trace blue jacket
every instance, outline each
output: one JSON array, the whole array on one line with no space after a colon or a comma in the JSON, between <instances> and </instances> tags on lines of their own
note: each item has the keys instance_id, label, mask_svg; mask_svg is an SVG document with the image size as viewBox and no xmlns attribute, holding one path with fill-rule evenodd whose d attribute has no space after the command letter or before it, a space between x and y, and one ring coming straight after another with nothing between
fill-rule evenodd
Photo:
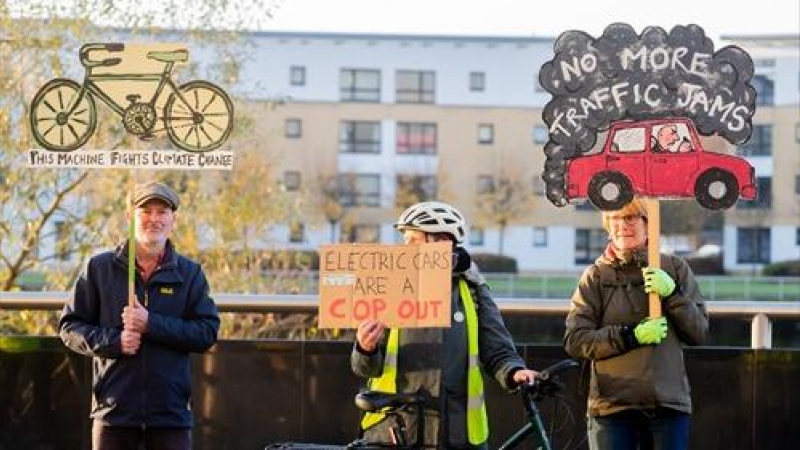
<instances>
[{"instance_id":1,"label":"blue jacket","mask_svg":"<svg viewBox=\"0 0 800 450\"><path fill-rule=\"evenodd\" d=\"M65 306L59 324L60 336L65 345L77 353L93 357L93 397L91 417L102 424L113 426L159 427L191 427L193 422L190 405L191 391L190 352L205 352L216 342L219 325L218 309L209 295L209 287L202 269L198 264L176 253L168 240L165 257L145 285L137 272L136 287L137 298L149 311L147 332L142 336L142 344L136 355L123 355L121 351L122 312L127 303L128 264L126 244L91 258L86 268L76 283L71 297Z\"/></svg>"}]
</instances>

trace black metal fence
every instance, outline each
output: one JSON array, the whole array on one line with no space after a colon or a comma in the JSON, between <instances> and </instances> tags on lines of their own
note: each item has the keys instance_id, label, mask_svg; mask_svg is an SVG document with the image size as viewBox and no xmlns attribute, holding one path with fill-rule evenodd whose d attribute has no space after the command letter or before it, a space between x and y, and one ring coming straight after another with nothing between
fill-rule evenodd
<instances>
[{"instance_id":1,"label":"black metal fence","mask_svg":"<svg viewBox=\"0 0 800 450\"><path fill-rule=\"evenodd\" d=\"M195 450L256 450L276 441L297 441L345 444L355 437L359 415L352 400L361 383L349 370L350 342L268 341L222 341L206 354L194 357ZM800 439L800 390L796 386L800 376L800 350L757 350L746 348L704 347L686 350L695 407L691 435L691 449L762 450L795 448ZM14 449L57 450L89 449L91 361L67 351L56 337L0 337L0 450ZM491 381L487 383L487 397L492 433L492 448L524 422L522 406L517 397L504 392ZM556 438L558 444L571 437L574 448L583 449L584 407L582 379L577 372L566 377L574 423L567 423L543 407L546 423L567 425ZM532 367L540 369L566 356L558 345L521 345L520 351Z\"/></svg>"}]
</instances>

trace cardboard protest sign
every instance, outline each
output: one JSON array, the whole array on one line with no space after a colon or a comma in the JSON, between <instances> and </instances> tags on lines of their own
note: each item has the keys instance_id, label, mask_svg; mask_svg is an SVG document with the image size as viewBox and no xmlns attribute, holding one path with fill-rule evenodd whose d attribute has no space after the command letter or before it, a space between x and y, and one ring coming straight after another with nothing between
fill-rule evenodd
<instances>
[{"instance_id":1,"label":"cardboard protest sign","mask_svg":"<svg viewBox=\"0 0 800 450\"><path fill-rule=\"evenodd\" d=\"M233 128L233 104L225 91L210 82L199 79L180 85L172 78L175 68L189 61L189 51L177 44L160 44L90 43L82 46L77 56L86 73L81 82L66 78L53 79L44 84L33 97L29 109L29 122L33 140L42 147L29 149L26 160L28 168L140 169L233 170L233 152L218 150L227 140ZM117 115L126 133L145 143L155 142L157 134L166 133L169 141L178 149L84 149L96 131L99 117L98 102ZM134 215L131 210L129 225L128 283L130 305L135 299L135 268ZM131 190L136 180L135 170L131 179Z\"/></svg>"},{"instance_id":2,"label":"cardboard protest sign","mask_svg":"<svg viewBox=\"0 0 800 450\"><path fill-rule=\"evenodd\" d=\"M705 148L700 136L720 137L735 145L746 142L751 133L756 94L750 82L754 73L753 62L747 53L735 46L727 46L715 52L713 43L698 25L676 26L668 33L660 27L648 27L639 36L628 24L614 24L607 27L601 37L596 39L580 31L568 31L560 35L554 44L555 56L540 69L540 84L554 96L543 110L542 116L549 129L549 140L545 147L546 160L543 174L548 199L558 207L587 197L598 209L613 210L629 202L634 194L655 198L696 197L701 206L710 209L730 208L740 197L754 199L756 194L754 170L744 158L712 152ZM606 143L598 150L595 145L600 132L607 132Z\"/></svg>"},{"instance_id":3,"label":"cardboard protest sign","mask_svg":"<svg viewBox=\"0 0 800 450\"><path fill-rule=\"evenodd\" d=\"M44 84L31 101L29 119L33 138L42 148L29 150L27 161L29 167L197 169L232 169L233 157L232 152L217 151L227 140L233 128L233 104L225 91L210 82L199 79L180 85L172 78L176 67L188 63L189 53L183 46L172 44L156 44L92 43L81 46L79 58L86 75L81 83L67 78L56 78ZM176 155L175 149L125 150L83 149L95 132L98 124L98 104L103 105L117 116L126 132L144 142L153 141L158 134L166 133L168 139L176 148L188 153Z\"/></svg>"},{"instance_id":4,"label":"cardboard protest sign","mask_svg":"<svg viewBox=\"0 0 800 450\"><path fill-rule=\"evenodd\" d=\"M452 245L449 241L417 245L343 244L324 245L320 247L319 328L356 328L360 322L370 319L382 321L386 326L401 328L428 327L449 327L451 308Z\"/></svg>"},{"instance_id":5,"label":"cardboard protest sign","mask_svg":"<svg viewBox=\"0 0 800 450\"><path fill-rule=\"evenodd\" d=\"M647 210L648 258L650 267L658 267L660 259L660 216L658 199L694 197L701 206L713 210L730 208L740 197L753 200L756 196L755 170L744 158L709 151L699 136L720 137L735 145L746 142L752 131L751 119L755 113L756 93L750 82L754 73L753 62L747 53L735 46L727 46L715 52L713 43L698 25L676 26L668 33L660 27L648 27L639 36L629 24L616 23L608 26L597 40L580 30L561 33L554 45L555 57L540 68L539 82L553 97L543 109L542 116L549 129L549 139L544 149L546 158L543 174L548 199L557 207L587 198L600 210L619 210L637 195L644 197ZM661 316L661 302L656 294L650 294L650 317ZM604 145L595 148L599 133L607 133Z\"/></svg>"}]
</instances>

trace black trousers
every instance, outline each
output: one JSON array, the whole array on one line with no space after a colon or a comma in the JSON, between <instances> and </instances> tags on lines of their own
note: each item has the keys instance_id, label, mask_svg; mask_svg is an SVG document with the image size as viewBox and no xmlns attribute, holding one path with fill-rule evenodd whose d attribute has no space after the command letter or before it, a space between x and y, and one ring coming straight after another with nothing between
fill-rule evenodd
<instances>
[{"instance_id":1,"label":"black trousers","mask_svg":"<svg viewBox=\"0 0 800 450\"><path fill-rule=\"evenodd\" d=\"M117 427L105 426L95 421L92 432L92 450L191 450L191 429L183 428L152 428L130 427Z\"/></svg>"}]
</instances>

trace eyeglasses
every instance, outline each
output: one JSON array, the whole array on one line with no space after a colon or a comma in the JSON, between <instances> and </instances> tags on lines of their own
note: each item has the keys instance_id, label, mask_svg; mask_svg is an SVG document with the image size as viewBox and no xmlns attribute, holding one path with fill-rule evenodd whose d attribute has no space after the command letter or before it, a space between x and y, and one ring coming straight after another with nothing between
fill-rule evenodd
<instances>
[{"instance_id":1,"label":"eyeglasses","mask_svg":"<svg viewBox=\"0 0 800 450\"><path fill-rule=\"evenodd\" d=\"M609 216L609 221L612 223L619 223L624 221L625 224L630 225L636 223L637 219L638 220L644 217L637 214L628 214L630 215L618 216Z\"/></svg>"}]
</instances>

